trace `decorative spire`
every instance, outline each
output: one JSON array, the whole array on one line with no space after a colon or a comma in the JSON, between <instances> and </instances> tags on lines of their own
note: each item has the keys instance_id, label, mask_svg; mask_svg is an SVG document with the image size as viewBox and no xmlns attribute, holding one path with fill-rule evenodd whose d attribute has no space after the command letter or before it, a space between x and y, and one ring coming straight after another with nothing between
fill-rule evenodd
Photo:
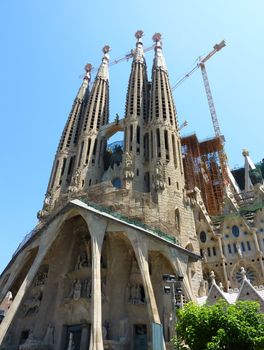
<instances>
[{"instance_id":1,"label":"decorative spire","mask_svg":"<svg viewBox=\"0 0 264 350\"><path fill-rule=\"evenodd\" d=\"M144 63L144 57L143 44L142 40L141 40L144 34L145 33L141 30L138 30L135 34L136 40L137 38L136 49L134 51L134 61Z\"/></svg>"},{"instance_id":2,"label":"decorative spire","mask_svg":"<svg viewBox=\"0 0 264 350\"><path fill-rule=\"evenodd\" d=\"M86 93L91 77L90 72L91 74L92 66L89 62L88 64L86 64L84 68L85 72L86 72L84 76L82 85L81 86L77 95L77 99L78 97L81 101L83 99Z\"/></svg>"},{"instance_id":3,"label":"decorative spire","mask_svg":"<svg viewBox=\"0 0 264 350\"><path fill-rule=\"evenodd\" d=\"M166 64L162 51L162 47L161 34L159 33L155 33L152 38L155 44L155 55L154 60L153 69L158 68L162 69L166 71L167 71L167 67Z\"/></svg>"},{"instance_id":4,"label":"decorative spire","mask_svg":"<svg viewBox=\"0 0 264 350\"><path fill-rule=\"evenodd\" d=\"M210 278L212 285L215 284L216 284L215 277L215 275L214 271L211 271L210 274Z\"/></svg>"},{"instance_id":5,"label":"decorative spire","mask_svg":"<svg viewBox=\"0 0 264 350\"><path fill-rule=\"evenodd\" d=\"M104 54L102 60L102 62L98 70L97 77L95 78L99 78L108 81L109 79L109 72L108 68L109 60L109 53L111 49L109 45L105 45L102 50Z\"/></svg>"}]
</instances>

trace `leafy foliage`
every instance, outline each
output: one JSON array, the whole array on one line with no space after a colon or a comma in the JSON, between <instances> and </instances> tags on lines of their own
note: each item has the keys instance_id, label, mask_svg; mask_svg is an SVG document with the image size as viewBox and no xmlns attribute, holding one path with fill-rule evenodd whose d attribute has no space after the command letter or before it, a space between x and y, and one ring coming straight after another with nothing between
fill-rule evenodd
<instances>
[{"instance_id":1,"label":"leafy foliage","mask_svg":"<svg viewBox=\"0 0 264 350\"><path fill-rule=\"evenodd\" d=\"M191 302L187 304L184 308L179 310L177 316L178 321L176 327L177 338L174 339L174 348L178 350L188 349L193 350L237 350L264 350L264 315L259 313L259 304L255 302L251 302L245 301L230 305L221 299L220 301L213 305L199 306Z\"/></svg>"}]
</instances>

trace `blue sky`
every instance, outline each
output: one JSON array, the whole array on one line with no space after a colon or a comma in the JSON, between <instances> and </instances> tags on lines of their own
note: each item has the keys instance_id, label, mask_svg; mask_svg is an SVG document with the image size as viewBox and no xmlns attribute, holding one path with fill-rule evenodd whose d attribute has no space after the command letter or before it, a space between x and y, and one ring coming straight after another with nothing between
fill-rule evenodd
<instances>
[{"instance_id":1,"label":"blue sky","mask_svg":"<svg viewBox=\"0 0 264 350\"><path fill-rule=\"evenodd\" d=\"M231 167L244 164L241 154L243 148L248 148L253 161L260 161L264 156L262 145L263 136L264 78L263 68L264 56L263 38L264 34L264 0L216 0L190 1L168 0L123 1L47 0L43 1L27 0L0 1L0 41L1 45L0 68L1 83L0 88L1 137L0 144L2 150L0 180L1 184L0 271L4 268L20 241L36 224L36 213L41 207L58 141L80 83L84 65L90 61L96 68L100 63L104 44L111 45L111 59L126 55L135 44L134 32L140 28L145 32L144 44L147 48L152 45L151 37L156 32L163 33L163 46L172 85L191 67L197 57L210 51L215 43L225 39L228 46L213 57L206 65L221 129L226 139L226 149ZM174 95L180 123L187 119L189 124L182 133L186 135L195 131L200 139L212 136L213 130L200 72L198 71L175 91ZM131 63L124 62L112 67L110 73L110 107L111 119L118 113L121 117L124 113L125 97ZM153 54L152 50L146 56L150 76Z\"/></svg>"}]
</instances>

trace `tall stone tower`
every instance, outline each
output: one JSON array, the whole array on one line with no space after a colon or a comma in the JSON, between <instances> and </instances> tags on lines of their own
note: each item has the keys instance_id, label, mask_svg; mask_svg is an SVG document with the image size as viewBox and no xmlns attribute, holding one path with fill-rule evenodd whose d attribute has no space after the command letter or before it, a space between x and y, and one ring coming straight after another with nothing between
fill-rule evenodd
<instances>
[{"instance_id":1,"label":"tall stone tower","mask_svg":"<svg viewBox=\"0 0 264 350\"><path fill-rule=\"evenodd\" d=\"M125 125L124 132L125 136L124 149L124 156L125 164L130 158L133 163L133 171L132 176L125 176L124 181L125 187L134 191L145 192L149 192L149 175L145 170L149 161L148 146L149 141L147 137L146 129L146 125L148 118L148 108L149 94L146 62L144 56L142 39L143 33L142 31L137 31L135 35L137 39L136 48L133 53L133 59L129 81L126 102L124 125Z\"/></svg>"},{"instance_id":2,"label":"tall stone tower","mask_svg":"<svg viewBox=\"0 0 264 350\"><path fill-rule=\"evenodd\" d=\"M104 56L103 57L94 82L87 107L84 114L84 118L80 134L80 139L77 154L77 162L75 170L80 178L78 185L79 189L81 185L86 191L90 186L100 182L103 170L103 152L105 147L104 140L98 136L99 131L102 126L108 123L109 117L109 73L108 68L110 47L107 44L103 49Z\"/></svg>"},{"instance_id":3,"label":"tall stone tower","mask_svg":"<svg viewBox=\"0 0 264 350\"><path fill-rule=\"evenodd\" d=\"M66 193L71 182L72 176L76 161L77 149L79 142L79 134L82 123L85 108L88 102L89 92L89 88L91 65L87 64L85 68L86 73L81 86L73 103L73 105L61 137L55 157L51 173L47 191L45 204L48 206L52 205L59 197L61 195ZM39 215L40 217L44 214L40 212Z\"/></svg>"}]
</instances>

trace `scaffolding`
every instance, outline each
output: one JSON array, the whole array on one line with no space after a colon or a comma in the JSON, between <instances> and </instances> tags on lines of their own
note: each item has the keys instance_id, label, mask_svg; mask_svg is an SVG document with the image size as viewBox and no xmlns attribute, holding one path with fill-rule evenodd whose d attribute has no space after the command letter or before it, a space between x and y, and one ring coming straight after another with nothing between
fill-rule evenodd
<instances>
[{"instance_id":1,"label":"scaffolding","mask_svg":"<svg viewBox=\"0 0 264 350\"><path fill-rule=\"evenodd\" d=\"M220 158L223 147L221 137L217 137L200 142L195 134L181 138L182 147L183 161L186 185L187 190L193 190L195 186L200 189L203 200L209 215L219 215L222 211L223 207L224 187L224 182L221 170L221 165Z\"/></svg>"}]
</instances>

